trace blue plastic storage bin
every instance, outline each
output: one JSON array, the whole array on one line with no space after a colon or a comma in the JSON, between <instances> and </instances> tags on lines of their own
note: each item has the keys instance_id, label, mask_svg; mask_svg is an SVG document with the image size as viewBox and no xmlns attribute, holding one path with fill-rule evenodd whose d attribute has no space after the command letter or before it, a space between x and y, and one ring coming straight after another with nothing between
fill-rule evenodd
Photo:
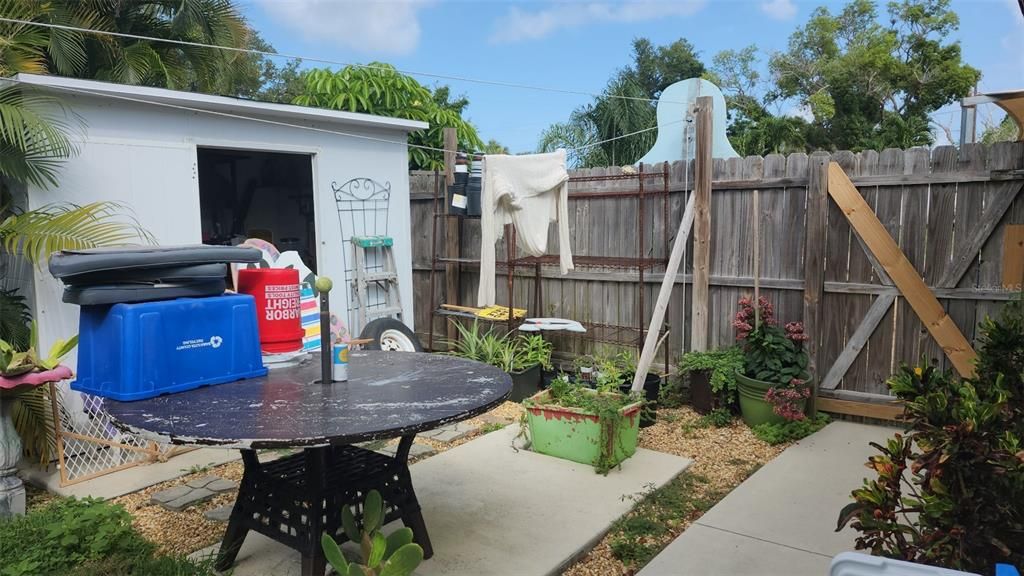
<instances>
[{"instance_id":1,"label":"blue plastic storage bin","mask_svg":"<svg viewBox=\"0 0 1024 576\"><path fill-rule=\"evenodd\" d=\"M77 380L71 384L71 389L121 401L134 401L205 386L265 375L268 371L262 364L254 298L247 295L231 295L106 306L82 306L80 317Z\"/></svg>"}]
</instances>

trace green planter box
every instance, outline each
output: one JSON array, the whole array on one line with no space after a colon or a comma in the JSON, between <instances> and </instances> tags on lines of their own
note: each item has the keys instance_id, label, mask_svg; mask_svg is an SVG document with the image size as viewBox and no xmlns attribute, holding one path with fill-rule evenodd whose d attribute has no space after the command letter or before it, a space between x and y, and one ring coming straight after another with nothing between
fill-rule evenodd
<instances>
[{"instance_id":1,"label":"green planter box","mask_svg":"<svg viewBox=\"0 0 1024 576\"><path fill-rule=\"evenodd\" d=\"M594 466L598 464L601 454L601 431L597 416L582 409L543 404L549 397L549 391L543 391L529 398L532 404L526 406L528 427L533 450L540 453ZM624 417L614 434L612 467L617 465L634 454L637 446L642 402L637 402L624 407L619 411Z\"/></svg>"},{"instance_id":2,"label":"green planter box","mask_svg":"<svg viewBox=\"0 0 1024 576\"><path fill-rule=\"evenodd\" d=\"M780 424L786 422L783 417L775 414L772 405L765 400L765 396L768 390L774 386L772 383L751 378L739 373L736 376L740 409L744 422L751 427L765 423ZM806 411L806 399L801 404L801 409ZM813 386L813 379L807 383Z\"/></svg>"}]
</instances>

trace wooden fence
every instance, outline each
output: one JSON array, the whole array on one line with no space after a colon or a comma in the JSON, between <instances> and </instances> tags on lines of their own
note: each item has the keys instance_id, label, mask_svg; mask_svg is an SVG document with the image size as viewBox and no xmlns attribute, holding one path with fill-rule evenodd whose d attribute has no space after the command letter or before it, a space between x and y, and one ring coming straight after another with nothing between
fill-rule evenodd
<instances>
[{"instance_id":1,"label":"wooden fence","mask_svg":"<svg viewBox=\"0 0 1024 576\"><path fill-rule=\"evenodd\" d=\"M1003 143L990 146L978 145L897 150L780 155L714 161L710 248L709 343L720 347L734 342L731 323L738 298L752 293L754 284L753 218L759 218L759 274L762 293L772 300L781 322L802 320L807 278L823 279L814 338L818 382L829 376L822 392L837 399L877 400L886 394L885 380L901 362L913 362L923 355L948 368L950 363L905 301L878 271L837 205L828 196L824 229L808 220L808 199L821 198L827 181L814 173L831 160L842 166L872 209L969 341L975 341L977 323L1019 293L1024 255L1024 143ZM693 181L693 168L678 162L669 167L669 201L667 220L657 196L648 197L643 226L637 226L637 199L599 196L636 187L636 180L573 184L569 191L593 193L569 202L573 255L634 257L642 233L647 258L667 258L663 230L673 239ZM557 316L598 323L645 326L663 276L659 268L646 273L641 287L635 270L617 268L577 270L562 278L555 267L544 267L540 272L543 308L536 309L533 268L518 268L513 305L530 308L530 315ZM435 174L411 174L412 225L416 328L425 339L432 305L428 300ZM672 333L667 344L674 358L688 346L691 297L692 248L676 280L668 322ZM479 257L479 221L463 220L461 257ZM460 277L460 303L475 305L478 270L466 267ZM569 354L592 351L594 344L569 338L556 339L556 349ZM824 253L823 269L804 265L807 252ZM579 170L572 175L621 174L619 167ZM445 218L438 218L438 250L443 250ZM444 297L444 272L435 275L438 300ZM506 283L498 280L498 303L508 303ZM432 326L437 338L444 338L443 317ZM753 190L759 193L759 214L753 214ZM556 254L558 244L553 230L548 247ZM646 185L653 191L661 181L646 179ZM661 165L644 167L645 171L662 171ZM637 309L642 289L644 310ZM499 261L506 250L498 243Z\"/></svg>"}]
</instances>

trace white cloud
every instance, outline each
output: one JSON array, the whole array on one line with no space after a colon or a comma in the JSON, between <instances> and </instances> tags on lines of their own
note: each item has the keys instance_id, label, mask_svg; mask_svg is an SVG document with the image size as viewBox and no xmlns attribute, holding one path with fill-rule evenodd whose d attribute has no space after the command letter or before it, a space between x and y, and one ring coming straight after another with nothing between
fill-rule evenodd
<instances>
[{"instance_id":1,"label":"white cloud","mask_svg":"<svg viewBox=\"0 0 1024 576\"><path fill-rule=\"evenodd\" d=\"M541 10L525 11L513 5L496 25L490 41L497 43L508 43L542 38L563 29L574 28L593 23L630 23L672 17L683 17L696 13L706 4L708 0L628 0L624 2L556 2Z\"/></svg>"},{"instance_id":2,"label":"white cloud","mask_svg":"<svg viewBox=\"0 0 1024 576\"><path fill-rule=\"evenodd\" d=\"M303 39L330 43L368 53L405 54L412 52L418 45L421 34L419 11L428 4L429 0L401 0L379 1L353 0L262 0L258 3L268 15Z\"/></svg>"},{"instance_id":3,"label":"white cloud","mask_svg":"<svg viewBox=\"0 0 1024 576\"><path fill-rule=\"evenodd\" d=\"M768 0L760 3L760 9L771 18L778 20L791 20L796 14L797 8L792 0Z\"/></svg>"}]
</instances>

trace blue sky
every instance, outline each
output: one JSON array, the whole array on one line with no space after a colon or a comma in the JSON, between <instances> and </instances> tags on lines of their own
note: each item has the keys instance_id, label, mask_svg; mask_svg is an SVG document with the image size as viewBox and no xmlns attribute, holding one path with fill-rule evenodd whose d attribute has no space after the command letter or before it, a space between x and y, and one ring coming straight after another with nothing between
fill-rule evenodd
<instances>
[{"instance_id":1,"label":"blue sky","mask_svg":"<svg viewBox=\"0 0 1024 576\"><path fill-rule=\"evenodd\" d=\"M783 50L792 31L804 23L815 7L825 4L836 13L845 2L786 0L626 0L619 2L539 1L524 2L416 0L361 2L344 0L243 0L242 9L251 22L278 51L347 62L385 61L400 69L598 93L615 70L629 64L632 38L643 35L657 44L667 44L683 36L693 43L707 64L716 52L756 44L762 53L762 64L773 51ZM422 84L446 83L471 100L467 113L484 139L495 138L515 152L533 151L540 132L551 123L565 120L574 108L591 100L586 97L420 77ZM962 21L956 37L961 41L965 60L983 72L980 90L989 91L1024 88L1024 19L1015 0L954 0L952 5ZM959 107L953 104L935 115L936 120L959 132ZM979 112L979 121L1000 119L1001 115L991 104ZM793 112L793 104L783 104L778 112Z\"/></svg>"}]
</instances>

